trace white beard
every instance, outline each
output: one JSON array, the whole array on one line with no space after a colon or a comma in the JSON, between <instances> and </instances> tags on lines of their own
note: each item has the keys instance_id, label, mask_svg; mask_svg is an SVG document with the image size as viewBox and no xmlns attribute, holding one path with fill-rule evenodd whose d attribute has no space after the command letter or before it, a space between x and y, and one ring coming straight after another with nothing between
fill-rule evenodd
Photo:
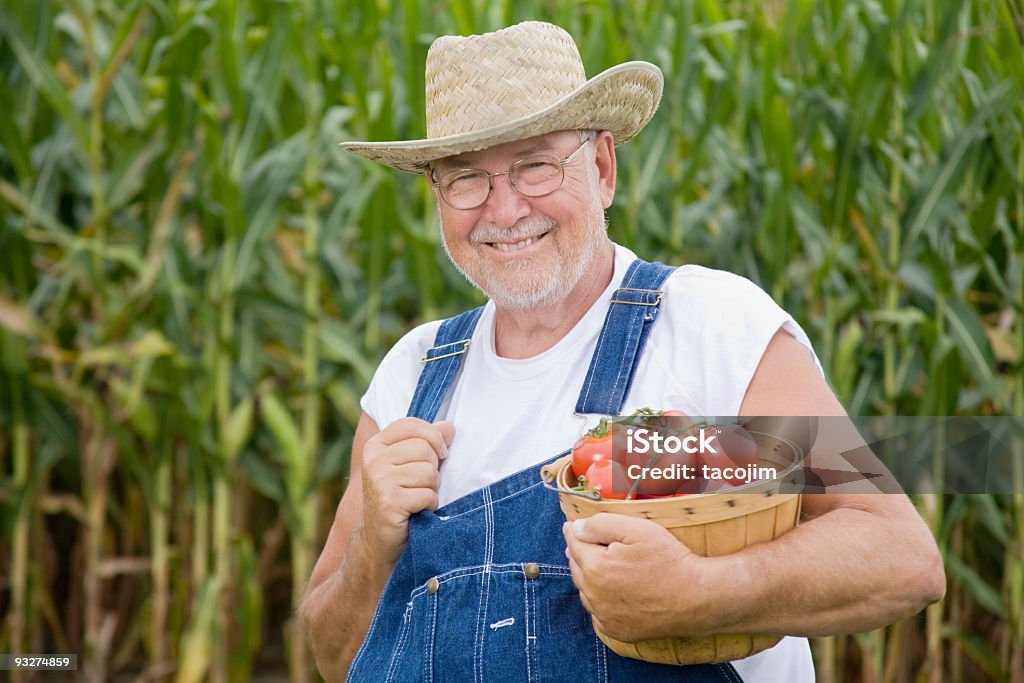
<instances>
[{"instance_id":1,"label":"white beard","mask_svg":"<svg viewBox=\"0 0 1024 683\"><path fill-rule=\"evenodd\" d=\"M466 279L503 309L520 311L538 307L556 305L564 301L593 265L601 247L606 241L607 224L602 212L597 210L581 216L579 220L585 224L582 233L583 238L574 245L568 258L555 258L552 268L538 274L532 281L509 284L508 280L491 272L485 267L475 267L473 275L455 260L450 250L442 226L441 235L446 254L455 267ZM469 239L475 244L494 241L499 237L506 240L518 240L550 230L561 230L560 226L551 218L533 218L520 221L508 228L498 228L492 225L476 228ZM508 261L505 265L505 273L528 272L536 267L532 255ZM441 222L441 216L438 210L439 227ZM553 238L550 234L543 239Z\"/></svg>"}]
</instances>

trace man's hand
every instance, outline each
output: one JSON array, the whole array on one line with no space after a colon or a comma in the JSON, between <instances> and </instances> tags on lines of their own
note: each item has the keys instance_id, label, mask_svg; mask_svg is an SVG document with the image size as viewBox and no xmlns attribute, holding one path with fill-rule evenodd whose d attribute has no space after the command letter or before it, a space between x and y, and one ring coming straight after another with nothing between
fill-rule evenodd
<instances>
[{"instance_id":1,"label":"man's hand","mask_svg":"<svg viewBox=\"0 0 1024 683\"><path fill-rule=\"evenodd\" d=\"M454 426L446 420L432 424L416 418L404 418L394 422L368 440L363 453L362 471L363 489L363 534L368 553L375 561L393 565L402 553L408 539L408 519L412 514L425 510L435 510L438 506L439 462L445 458L454 434Z\"/></svg>"},{"instance_id":2,"label":"man's hand","mask_svg":"<svg viewBox=\"0 0 1024 683\"><path fill-rule=\"evenodd\" d=\"M368 632L379 599L407 541L409 516L422 510L437 508L438 464L445 456L454 435L454 427L449 421L432 424L413 418L400 419L381 431L373 419L364 413L360 419L353 442L350 481L338 506L326 543L314 569L299 609L319 669L324 679L331 682L344 680L360 645Z\"/></svg>"},{"instance_id":3,"label":"man's hand","mask_svg":"<svg viewBox=\"0 0 1024 683\"><path fill-rule=\"evenodd\" d=\"M715 560L696 555L657 522L616 514L600 513L592 517L568 522L563 527L570 567L574 583L579 590L584 607L590 612L595 626L608 636L627 642L674 636L703 635L709 632L712 606L705 585Z\"/></svg>"}]
</instances>

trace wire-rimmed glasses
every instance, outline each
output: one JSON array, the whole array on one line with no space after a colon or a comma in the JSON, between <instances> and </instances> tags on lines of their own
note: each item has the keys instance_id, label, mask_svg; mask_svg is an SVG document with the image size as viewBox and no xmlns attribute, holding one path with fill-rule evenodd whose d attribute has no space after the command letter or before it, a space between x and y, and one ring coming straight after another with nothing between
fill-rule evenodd
<instances>
[{"instance_id":1,"label":"wire-rimmed glasses","mask_svg":"<svg viewBox=\"0 0 1024 683\"><path fill-rule=\"evenodd\" d=\"M478 169L461 168L448 171L433 184L438 189L442 199L452 208L464 210L477 208L486 202L493 188L493 177L508 174L510 185L519 193L527 197L541 197L552 193L562 185L564 178L564 165L571 161L590 139L584 141L566 157L561 159L553 155L535 155L515 161L506 171L491 173Z\"/></svg>"}]
</instances>

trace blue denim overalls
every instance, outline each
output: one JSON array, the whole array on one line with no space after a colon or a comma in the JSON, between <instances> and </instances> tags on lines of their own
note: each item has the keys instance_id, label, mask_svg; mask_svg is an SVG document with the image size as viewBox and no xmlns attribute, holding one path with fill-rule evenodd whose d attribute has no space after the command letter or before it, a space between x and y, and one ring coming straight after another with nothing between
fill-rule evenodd
<instances>
[{"instance_id":1,"label":"blue denim overalls","mask_svg":"<svg viewBox=\"0 0 1024 683\"><path fill-rule=\"evenodd\" d=\"M382 595L368 633L350 668L348 681L474 681L629 681L742 682L731 663L685 667L653 664L619 656L605 647L595 634L567 567L562 525L565 520L554 493L542 487L537 464L462 497L432 512L421 512L410 517L408 543ZM580 414L618 414L630 386L636 364L661 301L660 286L673 269L637 260L630 266L620 289L616 290L575 409ZM462 356L483 309L472 310L444 322L439 330L409 407L409 414L432 422L461 366Z\"/></svg>"}]
</instances>

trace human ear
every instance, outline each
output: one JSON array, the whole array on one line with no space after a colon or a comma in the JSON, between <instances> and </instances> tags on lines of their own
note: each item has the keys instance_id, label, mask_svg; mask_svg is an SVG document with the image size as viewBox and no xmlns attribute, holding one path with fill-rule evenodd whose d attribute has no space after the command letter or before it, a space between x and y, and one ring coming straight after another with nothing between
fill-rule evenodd
<instances>
[{"instance_id":1,"label":"human ear","mask_svg":"<svg viewBox=\"0 0 1024 683\"><path fill-rule=\"evenodd\" d=\"M595 149L595 160L598 176L598 184L603 208L608 209L613 201L615 191L617 166L614 145L614 138L609 131L600 131L594 141Z\"/></svg>"}]
</instances>

